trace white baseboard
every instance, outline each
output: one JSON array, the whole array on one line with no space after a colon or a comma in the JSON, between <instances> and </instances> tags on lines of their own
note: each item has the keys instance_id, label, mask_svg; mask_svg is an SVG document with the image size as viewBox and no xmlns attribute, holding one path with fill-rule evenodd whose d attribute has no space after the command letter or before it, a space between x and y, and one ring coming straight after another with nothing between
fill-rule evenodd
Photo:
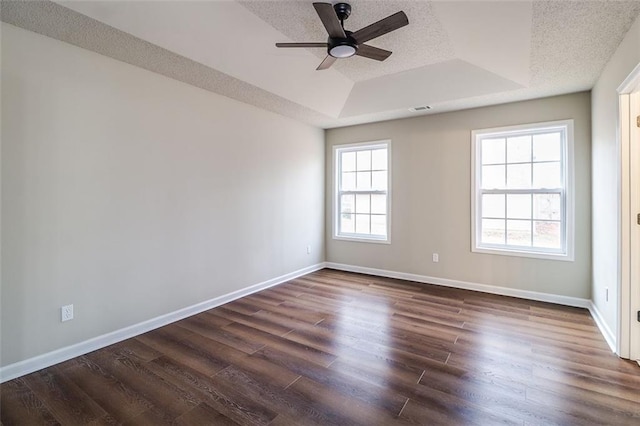
<instances>
[{"instance_id":1,"label":"white baseboard","mask_svg":"<svg viewBox=\"0 0 640 426\"><path fill-rule=\"evenodd\" d=\"M400 272L329 262L325 262L314 265L262 282L240 290L199 303L110 333L0 368L0 383L22 376L127 339L224 304L248 295L321 269L327 268L424 283L514 297L588 309L609 346L615 352L615 336L608 327L601 314L593 303L587 299L516 289Z\"/></svg>"},{"instance_id":2,"label":"white baseboard","mask_svg":"<svg viewBox=\"0 0 640 426\"><path fill-rule=\"evenodd\" d=\"M591 301L587 299L516 289L442 278L385 270L327 262L325 265L328 268L385 277L438 285L443 286L476 291L487 293L521 298L558 304L562 305L589 309L591 305Z\"/></svg>"},{"instance_id":3,"label":"white baseboard","mask_svg":"<svg viewBox=\"0 0 640 426\"><path fill-rule=\"evenodd\" d=\"M0 383L16 378L105 347L199 313L273 286L324 268L324 263L319 263L248 287L243 289L183 308L173 312L121 329L69 346L62 348L25 360L8 365L0 368Z\"/></svg>"},{"instance_id":4,"label":"white baseboard","mask_svg":"<svg viewBox=\"0 0 640 426\"><path fill-rule=\"evenodd\" d=\"M593 318L601 333L605 339L611 350L615 353L617 345L615 334L610 329L601 313L597 308L595 304L591 300L588 308Z\"/></svg>"},{"instance_id":5,"label":"white baseboard","mask_svg":"<svg viewBox=\"0 0 640 426\"><path fill-rule=\"evenodd\" d=\"M324 265L329 268L372 275L406 280L463 289L478 291L488 293L515 297L558 304L575 307L585 308L589 310L594 320L605 340L613 352L616 353L616 339L614 334L607 325L599 311L591 300L539 292L507 288L489 285L420 275L364 267L327 262Z\"/></svg>"}]
</instances>

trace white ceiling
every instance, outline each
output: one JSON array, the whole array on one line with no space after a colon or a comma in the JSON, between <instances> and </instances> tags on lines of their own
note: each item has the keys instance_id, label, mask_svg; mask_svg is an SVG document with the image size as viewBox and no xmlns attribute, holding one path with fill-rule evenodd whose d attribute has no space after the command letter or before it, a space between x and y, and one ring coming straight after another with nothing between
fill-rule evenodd
<instances>
[{"instance_id":1,"label":"white ceiling","mask_svg":"<svg viewBox=\"0 0 640 426\"><path fill-rule=\"evenodd\" d=\"M315 125L326 128L409 116L411 107L429 105L428 114L591 89L604 66L640 12L640 1L384 1L351 0L352 13L344 28L354 31L400 10L408 15L409 25L367 43L394 52L384 63L356 56L339 61L330 70L314 70L327 53L322 49L277 49L274 43L288 41L326 41L326 33L310 1L112 1L2 2L2 20L195 85Z\"/></svg>"}]
</instances>

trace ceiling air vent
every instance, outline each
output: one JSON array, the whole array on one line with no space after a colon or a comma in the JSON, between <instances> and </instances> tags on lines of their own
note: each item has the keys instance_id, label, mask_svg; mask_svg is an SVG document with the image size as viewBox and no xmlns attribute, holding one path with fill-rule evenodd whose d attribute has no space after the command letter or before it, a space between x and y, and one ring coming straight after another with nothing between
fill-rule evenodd
<instances>
[{"instance_id":1,"label":"ceiling air vent","mask_svg":"<svg viewBox=\"0 0 640 426\"><path fill-rule=\"evenodd\" d=\"M410 108L408 109L412 112L419 112L429 110L431 109L431 106L419 106Z\"/></svg>"}]
</instances>

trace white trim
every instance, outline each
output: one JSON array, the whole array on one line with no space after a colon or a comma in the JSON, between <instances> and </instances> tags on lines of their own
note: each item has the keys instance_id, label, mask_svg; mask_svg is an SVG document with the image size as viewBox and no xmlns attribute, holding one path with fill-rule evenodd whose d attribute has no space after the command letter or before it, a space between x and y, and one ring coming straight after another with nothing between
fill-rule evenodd
<instances>
[{"instance_id":1,"label":"white trim","mask_svg":"<svg viewBox=\"0 0 640 426\"><path fill-rule=\"evenodd\" d=\"M591 301L588 299L524 290L503 287L477 283L400 272L329 262L325 263L326 268L366 274L383 277L392 278L461 289L477 291L487 293L553 303L562 305L589 309Z\"/></svg>"},{"instance_id":2,"label":"white trim","mask_svg":"<svg viewBox=\"0 0 640 426\"><path fill-rule=\"evenodd\" d=\"M628 94L632 92L636 89L640 88L640 63L638 63L631 72L620 85L616 91L620 94Z\"/></svg>"},{"instance_id":3,"label":"white trim","mask_svg":"<svg viewBox=\"0 0 640 426\"><path fill-rule=\"evenodd\" d=\"M385 244L391 244L391 241L388 239L377 238L373 237L359 236L350 237L345 234L341 236L334 236L333 239L341 241L362 242L370 243Z\"/></svg>"},{"instance_id":4,"label":"white trim","mask_svg":"<svg viewBox=\"0 0 640 426\"><path fill-rule=\"evenodd\" d=\"M616 341L614 333L610 330L596 306L587 299L516 289L442 278L329 262L322 262L251 286L225 295L221 296L100 336L85 341L0 368L0 383L2 383L105 347L224 304L240 298L324 268L340 270L456 288L514 297L588 309L608 345L615 353Z\"/></svg>"},{"instance_id":5,"label":"white trim","mask_svg":"<svg viewBox=\"0 0 640 426\"><path fill-rule=\"evenodd\" d=\"M606 323L602 315L595 304L590 300L588 308L596 324L612 352L616 353L617 342L614 334Z\"/></svg>"},{"instance_id":6,"label":"white trim","mask_svg":"<svg viewBox=\"0 0 640 426\"><path fill-rule=\"evenodd\" d=\"M632 303L634 288L631 278L631 270L633 263L631 248L631 230L634 225L631 207L632 209L631 154L632 150L631 145L631 94L640 89L640 63L638 63L616 90L619 96L617 128L618 182L617 192L619 221L617 230L618 234L618 278L616 283L618 287L617 314L616 318L617 332L617 354L623 358L630 358L632 350L632 324L635 319L632 314Z\"/></svg>"},{"instance_id":7,"label":"white trim","mask_svg":"<svg viewBox=\"0 0 640 426\"><path fill-rule=\"evenodd\" d=\"M324 268L324 263L319 263L230 293L174 311L136 324L59 349L5 366L0 368L0 383L19 377L102 348L139 335L152 330L224 304L248 295L299 277Z\"/></svg>"},{"instance_id":8,"label":"white trim","mask_svg":"<svg viewBox=\"0 0 640 426\"><path fill-rule=\"evenodd\" d=\"M391 139L384 139L368 142L362 142L347 144L334 145L332 150L333 156L332 162L333 166L332 174L333 178L332 187L333 194L332 203L332 239L337 240L357 242L391 244L391 213L392 209L391 205L392 189L392 143ZM385 192L387 199L386 224L387 225L386 236L382 237L364 234L339 234L339 218L340 214L339 209L340 204L339 199L340 173L341 169L339 164L340 158L338 153L343 152L356 151L376 148L385 148L387 151L387 188Z\"/></svg>"},{"instance_id":9,"label":"white trim","mask_svg":"<svg viewBox=\"0 0 640 426\"><path fill-rule=\"evenodd\" d=\"M631 287L630 275L631 253L630 238L631 234L630 179L630 164L629 160L630 146L630 94L619 94L618 112L619 116L617 132L617 152L619 164L618 171L618 189L617 194L619 210L618 237L618 251L617 256L618 280L616 284L618 288L617 306L618 310L617 320L618 338L616 352L622 358L630 359L630 343L631 337L630 333L631 317Z\"/></svg>"},{"instance_id":10,"label":"white trim","mask_svg":"<svg viewBox=\"0 0 640 426\"><path fill-rule=\"evenodd\" d=\"M565 119L555 121L525 124L486 129L475 129L471 133L471 251L479 253L514 256L563 261L574 261L575 192L574 175L574 119ZM539 131L555 130L562 130L564 135L562 161L563 184L561 188L557 188L563 201L564 216L561 222L563 226L562 239L563 250L556 251L539 248L513 247L506 244L502 245L480 244L479 235L481 228L478 208L481 203L480 198L482 193L488 192L478 187L481 180L481 152L478 146L483 138L488 137L519 134L529 134ZM536 192L535 188L524 190L513 190L505 189L495 190L501 193L527 193Z\"/></svg>"},{"instance_id":11,"label":"white trim","mask_svg":"<svg viewBox=\"0 0 640 426\"><path fill-rule=\"evenodd\" d=\"M637 321L636 313L640 308L640 229L636 220L636 216L640 211L640 143L640 122L637 127L634 118L640 117L640 87L636 86L636 90L629 95L630 119L629 173L629 204L630 208L629 221L630 232L629 237L630 242L629 247L629 308L630 312L629 331L629 358L633 360L640 360L640 325Z\"/></svg>"}]
</instances>

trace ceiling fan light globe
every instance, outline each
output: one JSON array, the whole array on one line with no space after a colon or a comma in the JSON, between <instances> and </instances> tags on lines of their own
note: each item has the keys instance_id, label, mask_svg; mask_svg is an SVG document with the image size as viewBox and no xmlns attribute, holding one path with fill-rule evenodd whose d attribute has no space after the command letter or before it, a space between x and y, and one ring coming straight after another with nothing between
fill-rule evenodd
<instances>
[{"instance_id":1,"label":"ceiling fan light globe","mask_svg":"<svg viewBox=\"0 0 640 426\"><path fill-rule=\"evenodd\" d=\"M333 46L329 51L330 55L336 58L347 58L352 56L356 54L356 47L349 45L346 44L342 45Z\"/></svg>"}]
</instances>

